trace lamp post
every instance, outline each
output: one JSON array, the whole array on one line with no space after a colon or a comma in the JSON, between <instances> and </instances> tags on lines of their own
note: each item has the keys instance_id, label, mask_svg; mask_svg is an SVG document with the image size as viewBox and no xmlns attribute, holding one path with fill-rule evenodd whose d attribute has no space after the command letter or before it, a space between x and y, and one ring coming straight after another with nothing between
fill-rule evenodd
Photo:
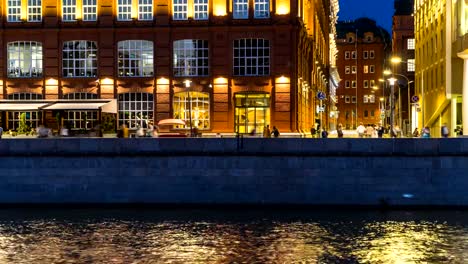
<instances>
[{"instance_id":1,"label":"lamp post","mask_svg":"<svg viewBox=\"0 0 468 264\"><path fill-rule=\"evenodd\" d=\"M185 80L185 86L187 89L188 98L189 102L188 101L189 111L189 121L190 133L190 137L194 136L193 135L192 128L192 122L191 107L191 103L190 88L189 90L191 81L189 80Z\"/></svg>"},{"instance_id":2,"label":"lamp post","mask_svg":"<svg viewBox=\"0 0 468 264\"><path fill-rule=\"evenodd\" d=\"M393 75L403 77L407 82L407 97L408 95L407 101L408 107L407 105L408 111L408 116L410 130L406 132L409 134L412 132L412 124L411 111L410 96L411 98L410 91L411 90L410 85L415 81L410 81L408 77L404 75L395 73L393 73ZM402 119L401 108L402 108L401 103L401 92L400 85L398 86L399 104L399 124L401 129L401 123Z\"/></svg>"},{"instance_id":3,"label":"lamp post","mask_svg":"<svg viewBox=\"0 0 468 264\"><path fill-rule=\"evenodd\" d=\"M391 110L390 119L390 134L391 136L393 132L394 122L394 86L397 79L393 78L389 78L388 80L390 84L391 89L390 96L390 112Z\"/></svg>"}]
</instances>

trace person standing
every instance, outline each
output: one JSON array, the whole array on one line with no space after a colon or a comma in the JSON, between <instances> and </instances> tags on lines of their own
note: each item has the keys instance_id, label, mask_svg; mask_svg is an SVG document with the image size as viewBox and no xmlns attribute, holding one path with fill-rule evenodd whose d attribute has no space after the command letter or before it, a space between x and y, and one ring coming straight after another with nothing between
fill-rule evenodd
<instances>
[{"instance_id":1,"label":"person standing","mask_svg":"<svg viewBox=\"0 0 468 264\"><path fill-rule=\"evenodd\" d=\"M364 126L362 122L361 122L359 126L357 127L356 131L359 137L362 138L363 138L366 132L366 128Z\"/></svg>"},{"instance_id":2,"label":"person standing","mask_svg":"<svg viewBox=\"0 0 468 264\"><path fill-rule=\"evenodd\" d=\"M271 133L270 130L269 125L267 125L264 127L263 136L265 138L269 138L271 137Z\"/></svg>"},{"instance_id":3,"label":"person standing","mask_svg":"<svg viewBox=\"0 0 468 264\"><path fill-rule=\"evenodd\" d=\"M338 124L337 133L338 138L343 138L344 134L342 128L342 124L340 124L342 123Z\"/></svg>"},{"instance_id":4,"label":"person standing","mask_svg":"<svg viewBox=\"0 0 468 264\"><path fill-rule=\"evenodd\" d=\"M321 137L323 138L327 138L328 137L328 133L325 126L324 126L321 133Z\"/></svg>"},{"instance_id":5,"label":"person standing","mask_svg":"<svg viewBox=\"0 0 468 264\"><path fill-rule=\"evenodd\" d=\"M384 133L384 129L385 131L384 127L379 124L377 127L377 132L378 138L382 138Z\"/></svg>"},{"instance_id":6,"label":"person standing","mask_svg":"<svg viewBox=\"0 0 468 264\"><path fill-rule=\"evenodd\" d=\"M415 128L413 132L412 136L416 138L419 137L419 133L418 128Z\"/></svg>"},{"instance_id":7,"label":"person standing","mask_svg":"<svg viewBox=\"0 0 468 264\"><path fill-rule=\"evenodd\" d=\"M423 128L421 133L421 137L424 138L430 138L430 130L428 126L427 126Z\"/></svg>"},{"instance_id":8,"label":"person standing","mask_svg":"<svg viewBox=\"0 0 468 264\"><path fill-rule=\"evenodd\" d=\"M276 126L273 126L272 132L271 132L275 138L278 138L280 134L278 128L277 130Z\"/></svg>"},{"instance_id":9,"label":"person standing","mask_svg":"<svg viewBox=\"0 0 468 264\"><path fill-rule=\"evenodd\" d=\"M444 123L441 128L441 134L443 138L448 138L449 134L449 130L446 125L446 123Z\"/></svg>"}]
</instances>

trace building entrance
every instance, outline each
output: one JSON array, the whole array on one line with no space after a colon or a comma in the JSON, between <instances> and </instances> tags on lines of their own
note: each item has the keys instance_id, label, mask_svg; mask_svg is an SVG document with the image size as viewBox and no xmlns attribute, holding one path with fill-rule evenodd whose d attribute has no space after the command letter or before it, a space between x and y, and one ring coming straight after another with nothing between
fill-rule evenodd
<instances>
[{"instance_id":1,"label":"building entrance","mask_svg":"<svg viewBox=\"0 0 468 264\"><path fill-rule=\"evenodd\" d=\"M270 95L266 93L236 93L235 96L235 132L240 134L253 133L261 133L266 125L269 125L270 117Z\"/></svg>"}]
</instances>

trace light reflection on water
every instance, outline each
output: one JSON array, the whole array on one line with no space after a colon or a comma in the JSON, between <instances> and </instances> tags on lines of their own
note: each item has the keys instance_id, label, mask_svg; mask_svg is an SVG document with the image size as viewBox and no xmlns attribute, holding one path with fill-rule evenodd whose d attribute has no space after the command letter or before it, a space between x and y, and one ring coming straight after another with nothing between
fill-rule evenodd
<instances>
[{"instance_id":1,"label":"light reflection on water","mask_svg":"<svg viewBox=\"0 0 468 264\"><path fill-rule=\"evenodd\" d=\"M468 263L468 212L447 211L429 212L418 211L412 212L399 211L391 212L365 211L306 211L280 210L276 211L238 210L225 211L205 210L76 210L13 210L5 209L0 211L0 263Z\"/></svg>"}]
</instances>

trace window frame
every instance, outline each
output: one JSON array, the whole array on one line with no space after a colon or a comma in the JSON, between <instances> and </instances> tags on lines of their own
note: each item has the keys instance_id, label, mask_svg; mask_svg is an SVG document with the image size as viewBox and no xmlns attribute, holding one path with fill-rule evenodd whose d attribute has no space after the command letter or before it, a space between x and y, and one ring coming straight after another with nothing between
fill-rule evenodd
<instances>
[{"instance_id":1,"label":"window frame","mask_svg":"<svg viewBox=\"0 0 468 264\"><path fill-rule=\"evenodd\" d=\"M10 78L39 78L43 76L43 52L42 43L34 41L15 41L7 43L7 76ZM25 60L24 52L26 52L26 45L21 48L21 44L29 44L29 48L30 56L27 56L32 60L28 61ZM22 64L25 65L30 64L28 71L24 71L27 69L20 65ZM20 66L14 66L15 69L12 70L11 62ZM13 54L10 49L14 49L17 48ZM25 75L21 72L26 72L30 73ZM18 55L12 58L12 54ZM19 74L11 74L19 71ZM15 44L19 44L16 47Z\"/></svg>"},{"instance_id":2,"label":"window frame","mask_svg":"<svg viewBox=\"0 0 468 264\"><path fill-rule=\"evenodd\" d=\"M181 39L173 42L173 70L174 76L180 77L197 76L209 76L209 45L208 40L198 39ZM191 46L188 48L186 47Z\"/></svg>"},{"instance_id":3,"label":"window frame","mask_svg":"<svg viewBox=\"0 0 468 264\"><path fill-rule=\"evenodd\" d=\"M82 0L82 13L83 21L97 21L97 6L98 0Z\"/></svg>"},{"instance_id":4,"label":"window frame","mask_svg":"<svg viewBox=\"0 0 468 264\"><path fill-rule=\"evenodd\" d=\"M62 0L62 21L65 22L75 22L76 20L76 0Z\"/></svg>"},{"instance_id":5,"label":"window frame","mask_svg":"<svg viewBox=\"0 0 468 264\"><path fill-rule=\"evenodd\" d=\"M132 19L132 1L137 1L135 0L117 0L117 20L120 21L131 21Z\"/></svg>"},{"instance_id":6,"label":"window frame","mask_svg":"<svg viewBox=\"0 0 468 264\"><path fill-rule=\"evenodd\" d=\"M147 40L133 39L131 40L122 40L117 43L117 50L118 56L117 60L118 77L154 77L154 42ZM142 56L147 53L150 57ZM135 72L140 74L129 74ZM124 56L126 52L127 52L127 56Z\"/></svg>"},{"instance_id":7,"label":"window frame","mask_svg":"<svg viewBox=\"0 0 468 264\"><path fill-rule=\"evenodd\" d=\"M64 41L62 44L62 78L83 78L96 77L98 74L98 63L97 59L98 55L98 47L96 41L82 40L73 40L69 41ZM84 74L75 74L80 72L84 72ZM84 49L78 48L75 47L83 47L84 45ZM72 74L70 76L70 70ZM90 73L88 76L88 71Z\"/></svg>"},{"instance_id":8,"label":"window frame","mask_svg":"<svg viewBox=\"0 0 468 264\"><path fill-rule=\"evenodd\" d=\"M238 39L234 39L233 44L233 76L270 76L270 64L271 45L269 39L261 38L242 38ZM254 43L258 43L255 46ZM249 61L251 62L249 65Z\"/></svg>"},{"instance_id":9,"label":"window frame","mask_svg":"<svg viewBox=\"0 0 468 264\"><path fill-rule=\"evenodd\" d=\"M27 3L27 21L30 22L42 22L42 0L28 0Z\"/></svg>"},{"instance_id":10,"label":"window frame","mask_svg":"<svg viewBox=\"0 0 468 264\"><path fill-rule=\"evenodd\" d=\"M249 15L249 0L233 0L233 11L232 13L233 19L248 19Z\"/></svg>"},{"instance_id":11,"label":"window frame","mask_svg":"<svg viewBox=\"0 0 468 264\"><path fill-rule=\"evenodd\" d=\"M7 0L6 5L7 3L7 22L21 22L21 0ZM11 5L8 3L14 3L17 5Z\"/></svg>"}]
</instances>

